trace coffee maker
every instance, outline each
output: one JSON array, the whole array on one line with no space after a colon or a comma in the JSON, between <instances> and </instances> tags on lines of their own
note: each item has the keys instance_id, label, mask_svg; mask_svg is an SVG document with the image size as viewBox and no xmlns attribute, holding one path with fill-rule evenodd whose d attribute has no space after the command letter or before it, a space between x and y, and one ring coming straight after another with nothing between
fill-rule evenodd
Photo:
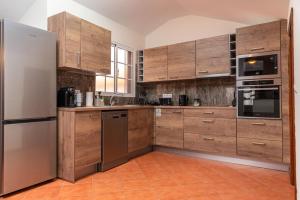
<instances>
[{"instance_id":1,"label":"coffee maker","mask_svg":"<svg viewBox=\"0 0 300 200\"><path fill-rule=\"evenodd\" d=\"M179 98L179 106L187 106L189 102L189 99L187 95L180 95Z\"/></svg>"},{"instance_id":2,"label":"coffee maker","mask_svg":"<svg viewBox=\"0 0 300 200\"><path fill-rule=\"evenodd\" d=\"M71 87L66 87L59 89L57 99L57 106L60 107L75 107L75 88Z\"/></svg>"}]
</instances>

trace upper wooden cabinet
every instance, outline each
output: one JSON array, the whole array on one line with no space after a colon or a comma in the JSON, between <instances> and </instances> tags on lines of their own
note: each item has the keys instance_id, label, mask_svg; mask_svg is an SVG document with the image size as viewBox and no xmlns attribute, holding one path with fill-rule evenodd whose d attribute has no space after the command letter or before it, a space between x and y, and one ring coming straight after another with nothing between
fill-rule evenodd
<instances>
[{"instance_id":1,"label":"upper wooden cabinet","mask_svg":"<svg viewBox=\"0 0 300 200\"><path fill-rule=\"evenodd\" d=\"M92 72L108 74L110 73L110 64L111 42L111 33L110 31L95 25L70 14L66 12L63 12L48 18L48 31L54 32L58 33L58 67L65 67L90 71Z\"/></svg>"},{"instance_id":2,"label":"upper wooden cabinet","mask_svg":"<svg viewBox=\"0 0 300 200\"><path fill-rule=\"evenodd\" d=\"M230 60L229 39L229 35L221 35L223 36L219 36L205 39L197 40L196 43L196 76L198 77L202 77L219 74L230 74Z\"/></svg>"},{"instance_id":3,"label":"upper wooden cabinet","mask_svg":"<svg viewBox=\"0 0 300 200\"><path fill-rule=\"evenodd\" d=\"M237 29L237 54L240 55L256 53L263 52L280 50L280 21L276 21L274 22L266 23Z\"/></svg>"},{"instance_id":4,"label":"upper wooden cabinet","mask_svg":"<svg viewBox=\"0 0 300 200\"><path fill-rule=\"evenodd\" d=\"M158 48L153 48L144 50L144 82L162 81L168 79L167 75L168 61L167 59L168 49L167 47L156 47Z\"/></svg>"},{"instance_id":5,"label":"upper wooden cabinet","mask_svg":"<svg viewBox=\"0 0 300 200\"><path fill-rule=\"evenodd\" d=\"M176 44L168 46L168 80L187 79L191 79L195 78L195 74L196 52L196 48L195 41L191 41L193 42L188 42Z\"/></svg>"}]
</instances>

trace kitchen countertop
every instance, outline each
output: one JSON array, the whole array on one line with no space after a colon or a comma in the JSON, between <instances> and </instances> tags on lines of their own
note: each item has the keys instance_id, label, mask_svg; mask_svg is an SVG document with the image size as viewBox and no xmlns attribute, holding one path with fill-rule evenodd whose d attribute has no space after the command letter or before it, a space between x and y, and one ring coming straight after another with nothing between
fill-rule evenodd
<instances>
[{"instance_id":1,"label":"kitchen countertop","mask_svg":"<svg viewBox=\"0 0 300 200\"><path fill-rule=\"evenodd\" d=\"M76 107L72 108L62 107L58 108L59 111L74 112L92 111L111 110L121 110L140 109L150 108L173 109L206 109L204 108L213 109L221 108L224 109L236 109L236 107L228 106L201 106L197 107L191 106L160 106L142 105L115 105L117 106L112 106L94 107Z\"/></svg>"}]
</instances>

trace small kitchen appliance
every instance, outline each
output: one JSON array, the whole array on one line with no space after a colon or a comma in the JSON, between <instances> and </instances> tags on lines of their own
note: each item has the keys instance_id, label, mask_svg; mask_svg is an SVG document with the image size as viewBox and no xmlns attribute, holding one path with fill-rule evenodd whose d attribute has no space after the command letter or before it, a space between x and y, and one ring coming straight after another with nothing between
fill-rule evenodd
<instances>
[{"instance_id":1,"label":"small kitchen appliance","mask_svg":"<svg viewBox=\"0 0 300 200\"><path fill-rule=\"evenodd\" d=\"M179 106L187 106L188 104L189 99L187 95L180 95L179 98Z\"/></svg>"},{"instance_id":2,"label":"small kitchen appliance","mask_svg":"<svg viewBox=\"0 0 300 200\"><path fill-rule=\"evenodd\" d=\"M57 102L58 107L74 107L76 106L75 101L75 89L72 87L62 87L58 92L58 97L57 95L58 100L58 104Z\"/></svg>"}]
</instances>

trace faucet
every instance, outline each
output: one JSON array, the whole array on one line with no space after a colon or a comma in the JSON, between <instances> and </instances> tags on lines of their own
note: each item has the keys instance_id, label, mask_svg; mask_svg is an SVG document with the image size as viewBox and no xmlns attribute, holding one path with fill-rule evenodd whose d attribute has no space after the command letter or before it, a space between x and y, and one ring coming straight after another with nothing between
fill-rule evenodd
<instances>
[{"instance_id":1,"label":"faucet","mask_svg":"<svg viewBox=\"0 0 300 200\"><path fill-rule=\"evenodd\" d=\"M113 96L110 97L110 106L113 106L115 103L115 101L113 101L113 98L119 95L117 94L119 93L115 93L111 95Z\"/></svg>"}]
</instances>

